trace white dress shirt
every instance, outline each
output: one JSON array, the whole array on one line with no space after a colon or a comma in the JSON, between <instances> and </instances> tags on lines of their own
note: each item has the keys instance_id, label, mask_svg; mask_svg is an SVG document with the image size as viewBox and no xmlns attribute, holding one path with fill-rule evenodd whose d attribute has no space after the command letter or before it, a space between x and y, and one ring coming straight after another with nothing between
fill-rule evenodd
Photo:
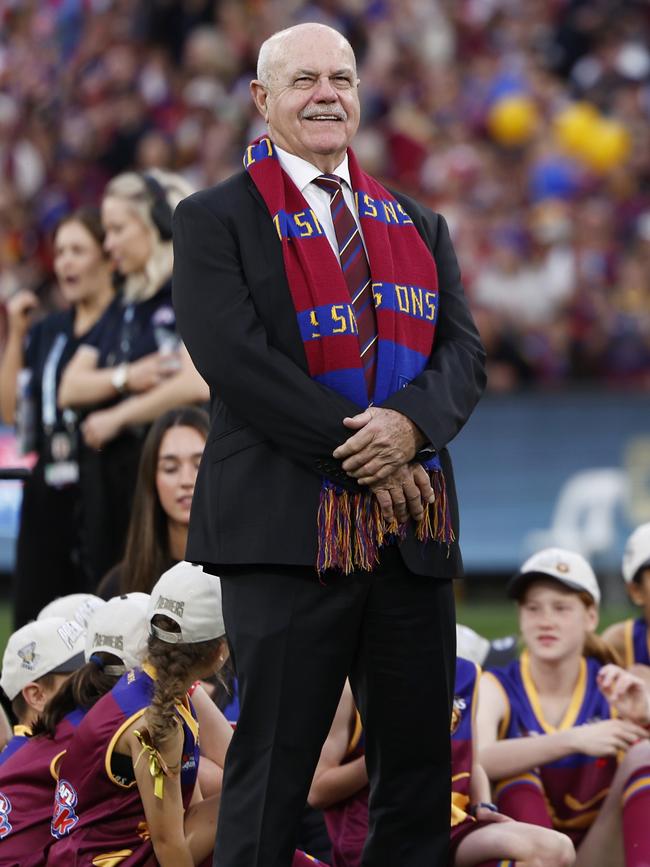
<instances>
[{"instance_id":1,"label":"white dress shirt","mask_svg":"<svg viewBox=\"0 0 650 867\"><path fill-rule=\"evenodd\" d=\"M321 188L312 181L324 173L317 167L305 160L282 149L275 144L275 148L281 166L301 192L318 219L338 259L338 246L330 209L330 203L331 197L328 191ZM342 161L331 174L339 176L343 181L342 185L343 197L357 224L362 240L363 236L351 185L347 153Z\"/></svg>"}]
</instances>

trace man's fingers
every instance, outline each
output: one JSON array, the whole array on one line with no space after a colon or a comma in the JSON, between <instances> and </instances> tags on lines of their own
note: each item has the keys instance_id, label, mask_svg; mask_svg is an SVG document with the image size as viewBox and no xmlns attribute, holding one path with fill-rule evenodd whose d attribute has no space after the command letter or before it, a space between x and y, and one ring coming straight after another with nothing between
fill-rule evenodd
<instances>
[{"instance_id":1,"label":"man's fingers","mask_svg":"<svg viewBox=\"0 0 650 867\"><path fill-rule=\"evenodd\" d=\"M410 515L415 521L419 521L423 516L424 512L420 490L415 483L409 483L404 485L404 493L407 507Z\"/></svg>"},{"instance_id":2,"label":"man's fingers","mask_svg":"<svg viewBox=\"0 0 650 867\"><path fill-rule=\"evenodd\" d=\"M393 474L394 468L387 465L379 465L379 469L374 474L366 476L359 473L357 474L357 481L362 485L372 485L384 482Z\"/></svg>"},{"instance_id":3,"label":"man's fingers","mask_svg":"<svg viewBox=\"0 0 650 867\"><path fill-rule=\"evenodd\" d=\"M333 451L333 457L337 459L343 460L359 452L369 444L372 440L372 433L363 428L350 437Z\"/></svg>"},{"instance_id":4,"label":"man's fingers","mask_svg":"<svg viewBox=\"0 0 650 867\"><path fill-rule=\"evenodd\" d=\"M390 493L393 504L393 508L396 518L399 523L405 523L408 519L409 515L403 491L399 488L390 489Z\"/></svg>"},{"instance_id":5,"label":"man's fingers","mask_svg":"<svg viewBox=\"0 0 650 867\"><path fill-rule=\"evenodd\" d=\"M387 523L391 523L395 518L392 499L390 494L387 490L383 489L375 492L376 498L380 507L381 513L383 518Z\"/></svg>"},{"instance_id":6,"label":"man's fingers","mask_svg":"<svg viewBox=\"0 0 650 867\"><path fill-rule=\"evenodd\" d=\"M396 468L377 459L372 459L362 465L358 469L351 472L346 470L348 474L357 479L366 478L374 478L378 480L386 479L394 473Z\"/></svg>"},{"instance_id":7,"label":"man's fingers","mask_svg":"<svg viewBox=\"0 0 650 867\"><path fill-rule=\"evenodd\" d=\"M413 470L413 480L420 492L423 501L431 503L435 502L435 495L431 483L429 475L421 465L417 464Z\"/></svg>"},{"instance_id":8,"label":"man's fingers","mask_svg":"<svg viewBox=\"0 0 650 867\"><path fill-rule=\"evenodd\" d=\"M383 464L372 452L368 447L364 447L362 450L344 460L341 467L350 475L373 475L376 470Z\"/></svg>"},{"instance_id":9,"label":"man's fingers","mask_svg":"<svg viewBox=\"0 0 650 867\"><path fill-rule=\"evenodd\" d=\"M372 416L369 410L367 410L352 417L345 417L343 420L343 424L350 429L358 430L365 426L372 418Z\"/></svg>"}]
</instances>

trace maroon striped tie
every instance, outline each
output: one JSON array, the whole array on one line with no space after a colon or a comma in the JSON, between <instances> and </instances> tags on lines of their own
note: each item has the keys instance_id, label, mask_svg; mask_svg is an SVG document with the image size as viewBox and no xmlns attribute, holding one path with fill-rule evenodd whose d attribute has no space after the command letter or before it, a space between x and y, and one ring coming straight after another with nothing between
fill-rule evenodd
<instances>
[{"instance_id":1,"label":"maroon striped tie","mask_svg":"<svg viewBox=\"0 0 650 867\"><path fill-rule=\"evenodd\" d=\"M369 264L357 224L343 197L340 177L326 174L315 178L314 183L331 194L330 208L339 251L340 262L348 287L357 326L361 357L370 403L374 393L377 356L377 330L376 317Z\"/></svg>"}]
</instances>

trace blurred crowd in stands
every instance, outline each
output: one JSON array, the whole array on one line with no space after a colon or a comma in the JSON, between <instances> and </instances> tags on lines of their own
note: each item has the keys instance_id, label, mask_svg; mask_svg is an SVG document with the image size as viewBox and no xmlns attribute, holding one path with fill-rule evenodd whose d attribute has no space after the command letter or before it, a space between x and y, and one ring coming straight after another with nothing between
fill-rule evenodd
<instances>
[{"instance_id":1,"label":"blurred crowd in stands","mask_svg":"<svg viewBox=\"0 0 650 867\"><path fill-rule=\"evenodd\" d=\"M0 0L0 296L4 301L20 288L33 288L53 307L58 301L51 275L51 233L59 218L82 204L97 204L107 180L123 170L161 168L181 173L195 189L218 182L239 168L244 145L262 131L247 92L259 45L271 32L299 21L318 20L343 30L359 57L363 127L354 144L364 166L388 184L413 194L447 216L471 301L490 357L489 386L496 391L579 382L650 387L650 6L640 0L186 0Z\"/></svg>"}]
</instances>

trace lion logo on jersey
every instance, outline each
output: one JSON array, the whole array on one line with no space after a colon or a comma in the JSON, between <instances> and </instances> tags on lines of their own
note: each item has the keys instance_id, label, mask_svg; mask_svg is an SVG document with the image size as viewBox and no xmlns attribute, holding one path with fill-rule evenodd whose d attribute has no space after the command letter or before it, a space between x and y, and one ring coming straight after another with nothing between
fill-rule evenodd
<instances>
[{"instance_id":1,"label":"lion logo on jersey","mask_svg":"<svg viewBox=\"0 0 650 867\"><path fill-rule=\"evenodd\" d=\"M8 820L8 816L12 809L12 805L7 796L0 792L0 840L5 838L12 830L12 826Z\"/></svg>"},{"instance_id":2,"label":"lion logo on jersey","mask_svg":"<svg viewBox=\"0 0 650 867\"><path fill-rule=\"evenodd\" d=\"M467 708L466 700L460 696L454 696L451 720L451 735L455 734L461 722L463 711Z\"/></svg>"},{"instance_id":3,"label":"lion logo on jersey","mask_svg":"<svg viewBox=\"0 0 650 867\"><path fill-rule=\"evenodd\" d=\"M65 780L61 779L58 783L55 794L53 816L51 822L51 833L54 838L60 839L68 835L73 828L78 824L79 818L74 809L78 799L77 794L73 786Z\"/></svg>"}]
</instances>

